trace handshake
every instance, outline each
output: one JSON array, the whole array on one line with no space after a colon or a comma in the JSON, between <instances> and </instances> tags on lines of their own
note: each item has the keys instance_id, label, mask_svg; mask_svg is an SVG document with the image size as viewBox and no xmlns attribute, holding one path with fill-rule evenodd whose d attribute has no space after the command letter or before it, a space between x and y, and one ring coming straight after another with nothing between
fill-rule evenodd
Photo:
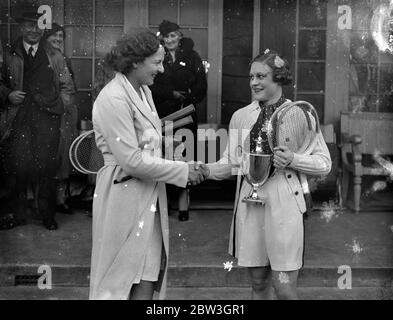
<instances>
[{"instance_id":1,"label":"handshake","mask_svg":"<svg viewBox=\"0 0 393 320\"><path fill-rule=\"evenodd\" d=\"M195 186L201 183L207 179L210 173L210 171L206 164L199 162L189 162L188 164L189 168L188 181L188 185L190 185Z\"/></svg>"}]
</instances>

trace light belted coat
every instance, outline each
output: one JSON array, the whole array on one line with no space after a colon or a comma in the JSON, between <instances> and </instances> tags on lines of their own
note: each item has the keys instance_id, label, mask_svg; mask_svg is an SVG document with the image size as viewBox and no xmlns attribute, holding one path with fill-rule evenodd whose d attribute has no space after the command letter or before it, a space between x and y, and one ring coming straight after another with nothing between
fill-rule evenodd
<instances>
[{"instance_id":1,"label":"light belted coat","mask_svg":"<svg viewBox=\"0 0 393 320\"><path fill-rule=\"evenodd\" d=\"M143 262L153 227L154 215L159 215L161 221L165 262L160 273L157 289L160 293L160 300L165 297L166 282L169 248L168 216L165 183L173 184L180 187L186 187L188 176L188 163L169 161L161 158L161 122L157 115L149 88L143 85L144 92L152 110L149 110L123 74L117 72L115 78L104 87L95 101L93 109L93 122L97 145L103 154L106 164L98 173L93 205L93 241L90 282L90 299L127 299L134 279ZM150 141L149 145L141 151L139 145L144 141ZM115 180L119 181L128 176L133 178L114 184Z\"/></svg>"},{"instance_id":2,"label":"light belted coat","mask_svg":"<svg viewBox=\"0 0 393 320\"><path fill-rule=\"evenodd\" d=\"M241 157L238 152L239 146L243 146L253 126L257 120L261 109L257 100L249 105L236 111L232 117L229 126L229 137L227 146L222 158L217 163L208 164L210 171L209 179L216 180L221 180L226 179L235 174L237 175L237 184L234 208L234 215L231 227L229 247L229 253L235 256L237 251L235 247L239 239L234 239L235 235L240 235L247 236L247 230L240 230L235 233L236 217L242 216L244 220L247 213L238 211L245 210L246 206L239 206L239 201L249 194L251 190L251 186L247 183L245 187L241 187L241 177L239 169L241 162ZM318 141L311 155L306 155L294 154L294 158L292 162L284 171L285 179L288 185L288 193L282 196L294 197L295 201L289 201L297 204L297 208L292 209L303 213L307 210L301 182L296 172L309 175L327 175L331 169L331 160L329 151L321 133L318 136ZM280 199L267 199L273 205ZM284 103L289 103L292 101L288 100Z\"/></svg>"}]
</instances>

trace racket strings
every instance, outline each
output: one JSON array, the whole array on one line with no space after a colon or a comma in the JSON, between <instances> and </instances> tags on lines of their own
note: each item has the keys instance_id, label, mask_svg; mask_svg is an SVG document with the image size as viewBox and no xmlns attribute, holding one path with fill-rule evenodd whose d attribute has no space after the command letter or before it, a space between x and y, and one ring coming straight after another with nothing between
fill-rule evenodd
<instances>
[{"instance_id":1,"label":"racket strings","mask_svg":"<svg viewBox=\"0 0 393 320\"><path fill-rule=\"evenodd\" d=\"M312 148L315 142L317 133L319 132L319 123L317 114L314 108L308 106L308 103L304 104L295 103L290 106L284 108L277 112L272 116L270 138L269 144L271 144L271 149L280 146L287 146L290 151L297 153L304 153Z\"/></svg>"},{"instance_id":2,"label":"racket strings","mask_svg":"<svg viewBox=\"0 0 393 320\"><path fill-rule=\"evenodd\" d=\"M80 172L86 174L96 174L104 165L104 160L101 152L96 145L95 140L95 135L93 129L81 135L75 139L70 148L69 157L70 155L70 160L75 169Z\"/></svg>"}]
</instances>

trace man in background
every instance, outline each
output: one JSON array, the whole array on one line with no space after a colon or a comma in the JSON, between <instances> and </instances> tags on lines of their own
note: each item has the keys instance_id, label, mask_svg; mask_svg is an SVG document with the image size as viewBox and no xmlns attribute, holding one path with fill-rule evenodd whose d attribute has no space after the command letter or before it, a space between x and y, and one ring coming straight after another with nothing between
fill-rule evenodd
<instances>
[{"instance_id":1,"label":"man in background","mask_svg":"<svg viewBox=\"0 0 393 320\"><path fill-rule=\"evenodd\" d=\"M16 218L16 223L20 225L26 223L27 201L27 187L32 186L38 189L38 211L34 213L36 218L41 218L46 229L53 230L58 228L55 218L56 196L56 184L57 154L59 142L61 116L64 112L64 105L73 103L74 88L72 80L64 59L60 52L47 45L42 38L44 30L39 28L38 23L39 15L34 12L27 12L15 20L19 23L22 35L5 53L0 80L0 99L2 108L6 109L7 117L6 125L2 127L0 141L3 152L3 168L6 177L12 189L9 201Z\"/></svg>"}]
</instances>

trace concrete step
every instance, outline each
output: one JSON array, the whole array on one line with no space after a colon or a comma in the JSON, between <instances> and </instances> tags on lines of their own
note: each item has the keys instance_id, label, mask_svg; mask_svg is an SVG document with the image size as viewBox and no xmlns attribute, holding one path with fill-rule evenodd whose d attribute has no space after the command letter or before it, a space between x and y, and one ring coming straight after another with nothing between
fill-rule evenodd
<instances>
[{"instance_id":1,"label":"concrete step","mask_svg":"<svg viewBox=\"0 0 393 320\"><path fill-rule=\"evenodd\" d=\"M187 266L177 265L170 265L168 272L168 286L173 287L246 287L250 285L248 272L246 268L238 267L234 266L231 271L225 270L223 266L215 266L191 265ZM352 285L355 287L393 287L393 268L352 268ZM337 287L338 279L343 275L338 273L338 269L327 267L306 267L299 272L298 287ZM89 286L89 280L90 266L67 266L51 266L53 286ZM17 265L10 266L2 265L0 268L0 287L9 287L17 285L26 285L26 281L35 281L39 277L38 270L39 266Z\"/></svg>"},{"instance_id":2,"label":"concrete step","mask_svg":"<svg viewBox=\"0 0 393 320\"><path fill-rule=\"evenodd\" d=\"M350 290L341 290L337 288L307 287L299 287L298 292L300 300L393 300L393 288L369 287L357 287ZM36 287L28 287L18 286L16 287L0 287L0 300L84 300L88 299L88 287L55 287L49 290L41 290ZM246 300L250 299L250 288L222 287L202 288L195 287L189 288L173 288L169 287L167 291L167 300Z\"/></svg>"}]
</instances>

